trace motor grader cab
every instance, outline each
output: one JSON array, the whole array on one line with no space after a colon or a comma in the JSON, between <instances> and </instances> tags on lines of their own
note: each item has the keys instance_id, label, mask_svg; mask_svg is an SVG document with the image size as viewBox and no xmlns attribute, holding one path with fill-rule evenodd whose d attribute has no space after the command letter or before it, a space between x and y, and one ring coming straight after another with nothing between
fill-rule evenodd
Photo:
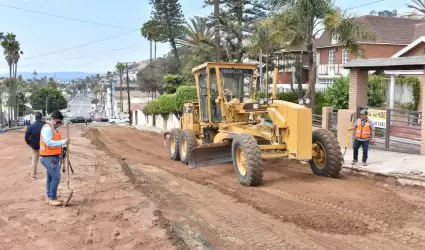
<instances>
[{"instance_id":1,"label":"motor grader cab","mask_svg":"<svg viewBox=\"0 0 425 250\"><path fill-rule=\"evenodd\" d=\"M287 158L300 161L308 161L314 173L321 176L335 177L340 173L342 165L342 157L339 145L334 135L327 130L321 129L312 131L312 113L310 109L301 105L276 99L277 70L275 70L274 80L273 99L257 98L256 79L257 64L244 64L209 62L192 69L195 78L198 100L184 105L183 115L180 121L180 129L174 129L168 133L168 146L171 159L188 164L190 168L195 168L232 162L236 173L241 184L251 186L261 185L263 174L263 159ZM270 119L272 124L266 126L264 122L265 118Z\"/></svg>"}]
</instances>

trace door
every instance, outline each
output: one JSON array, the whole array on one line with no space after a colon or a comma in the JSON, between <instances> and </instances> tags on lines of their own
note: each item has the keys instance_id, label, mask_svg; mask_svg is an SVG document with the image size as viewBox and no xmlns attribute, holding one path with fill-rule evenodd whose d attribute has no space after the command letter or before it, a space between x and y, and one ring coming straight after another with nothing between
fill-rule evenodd
<instances>
[{"instance_id":1,"label":"door","mask_svg":"<svg viewBox=\"0 0 425 250\"><path fill-rule=\"evenodd\" d=\"M204 70L202 71L200 71L198 76L198 80L200 95L200 107L201 119L203 122L207 122L209 121L208 114L208 93L206 77L206 71Z\"/></svg>"}]
</instances>

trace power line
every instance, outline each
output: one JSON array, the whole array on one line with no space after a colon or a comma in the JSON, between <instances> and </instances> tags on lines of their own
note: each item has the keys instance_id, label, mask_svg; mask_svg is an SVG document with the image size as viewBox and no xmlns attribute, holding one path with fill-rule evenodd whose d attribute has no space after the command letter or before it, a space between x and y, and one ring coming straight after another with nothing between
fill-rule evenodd
<instances>
[{"instance_id":1,"label":"power line","mask_svg":"<svg viewBox=\"0 0 425 250\"><path fill-rule=\"evenodd\" d=\"M17 65L21 68L24 67L26 67L34 65L47 64L45 63L61 62L76 59L88 57L90 56L80 56L78 57L74 57L66 58L58 60L53 61L41 62L34 63L21 65ZM101 54L105 54L117 51L133 48L143 46L141 45L135 45L131 46L125 47L117 49L116 49L100 52L97 53Z\"/></svg>"},{"instance_id":2,"label":"power line","mask_svg":"<svg viewBox=\"0 0 425 250\"><path fill-rule=\"evenodd\" d=\"M378 0L373 2L372 2L357 6L346 9L347 10L349 10L357 8L366 6L381 2L386 1L387 0Z\"/></svg>"},{"instance_id":3,"label":"power line","mask_svg":"<svg viewBox=\"0 0 425 250\"><path fill-rule=\"evenodd\" d=\"M18 10L34 13L42 15L64 19L69 20L85 23L87 23L97 25L114 28L124 29L128 30L132 30L134 29L123 27L106 24L100 23L84 20L68 17L63 16L59 15L51 14L43 12L27 9L9 5L4 4L0 3L0 7L1 6Z\"/></svg>"},{"instance_id":4,"label":"power line","mask_svg":"<svg viewBox=\"0 0 425 250\"><path fill-rule=\"evenodd\" d=\"M40 57L43 56L54 54L70 50L77 48L83 47L89 45L101 42L115 38L120 36L134 32L139 30L140 29L137 29L130 31L116 35L99 40L79 45L61 50L47 53L38 55L36 56L25 58L21 59L23 60L27 60Z\"/></svg>"}]
</instances>

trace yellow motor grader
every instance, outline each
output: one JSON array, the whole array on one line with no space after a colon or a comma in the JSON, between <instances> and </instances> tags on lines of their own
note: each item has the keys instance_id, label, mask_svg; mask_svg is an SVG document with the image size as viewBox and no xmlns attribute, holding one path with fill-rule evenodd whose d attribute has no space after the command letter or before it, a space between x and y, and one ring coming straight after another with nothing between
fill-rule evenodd
<instances>
[{"instance_id":1,"label":"yellow motor grader","mask_svg":"<svg viewBox=\"0 0 425 250\"><path fill-rule=\"evenodd\" d=\"M340 147L335 137L330 131L323 129L312 131L312 110L301 105L276 99L277 76L278 70L274 70L272 98L256 98L256 78L257 66L253 64L248 64L209 62L192 69L195 78L198 100L184 105L183 115L180 120L180 128L164 133L164 139L167 138L169 153L172 160L179 160L191 168L195 168L232 162L235 171L241 184L249 186L256 186L262 184L264 159L287 158L300 161L308 161L312 171L318 176L335 177L339 175L342 167L342 156ZM266 124L264 119L271 120L271 124Z\"/></svg>"}]
</instances>

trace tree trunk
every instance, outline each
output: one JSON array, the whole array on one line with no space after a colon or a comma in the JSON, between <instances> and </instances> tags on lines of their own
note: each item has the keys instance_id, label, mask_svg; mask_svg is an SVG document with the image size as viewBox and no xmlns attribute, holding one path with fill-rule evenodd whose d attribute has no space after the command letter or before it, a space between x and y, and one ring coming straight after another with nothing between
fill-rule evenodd
<instances>
[{"instance_id":1,"label":"tree trunk","mask_svg":"<svg viewBox=\"0 0 425 250\"><path fill-rule=\"evenodd\" d=\"M243 54L243 37L242 39L243 33L243 27L242 29L243 21L243 15L244 1L242 0L240 0L238 4L238 8L237 11L238 11L237 15L238 23L238 27L240 30L240 34L237 35L237 62L241 63L242 62Z\"/></svg>"},{"instance_id":2,"label":"tree trunk","mask_svg":"<svg viewBox=\"0 0 425 250\"><path fill-rule=\"evenodd\" d=\"M316 66L314 62L314 43L313 38L311 39L310 39L308 44L307 47L308 60L309 72L309 86L306 92L305 97L310 99L310 104L308 105L312 110L313 114L314 113L315 107L315 93L316 73Z\"/></svg>"},{"instance_id":3,"label":"tree trunk","mask_svg":"<svg viewBox=\"0 0 425 250\"><path fill-rule=\"evenodd\" d=\"M123 112L123 99L122 90L123 86L121 85L123 84L122 77L123 73L120 69L120 111Z\"/></svg>"},{"instance_id":4,"label":"tree trunk","mask_svg":"<svg viewBox=\"0 0 425 250\"><path fill-rule=\"evenodd\" d=\"M12 64L10 64L9 67L9 85L8 108L8 122L9 128L11 128L11 124L12 118L11 113L12 95Z\"/></svg>"},{"instance_id":5,"label":"tree trunk","mask_svg":"<svg viewBox=\"0 0 425 250\"><path fill-rule=\"evenodd\" d=\"M266 89L266 98L268 98L269 91L268 76L269 73L268 68L268 54L266 54L266 85L265 83Z\"/></svg>"},{"instance_id":6,"label":"tree trunk","mask_svg":"<svg viewBox=\"0 0 425 250\"><path fill-rule=\"evenodd\" d=\"M177 61L177 69L180 69L180 62L179 55L177 47L175 40L176 39L170 39L170 43L172 48L173 53Z\"/></svg>"},{"instance_id":7,"label":"tree trunk","mask_svg":"<svg viewBox=\"0 0 425 250\"><path fill-rule=\"evenodd\" d=\"M152 62L152 40L150 40L150 62Z\"/></svg>"},{"instance_id":8,"label":"tree trunk","mask_svg":"<svg viewBox=\"0 0 425 250\"><path fill-rule=\"evenodd\" d=\"M157 58L157 43L155 40L154 45L154 57L156 61Z\"/></svg>"},{"instance_id":9,"label":"tree trunk","mask_svg":"<svg viewBox=\"0 0 425 250\"><path fill-rule=\"evenodd\" d=\"M15 90L14 88L15 102L15 117L16 123L17 125L19 114L19 98L17 90L18 86L17 85L17 61L15 64L14 81L15 85L14 83Z\"/></svg>"}]
</instances>

